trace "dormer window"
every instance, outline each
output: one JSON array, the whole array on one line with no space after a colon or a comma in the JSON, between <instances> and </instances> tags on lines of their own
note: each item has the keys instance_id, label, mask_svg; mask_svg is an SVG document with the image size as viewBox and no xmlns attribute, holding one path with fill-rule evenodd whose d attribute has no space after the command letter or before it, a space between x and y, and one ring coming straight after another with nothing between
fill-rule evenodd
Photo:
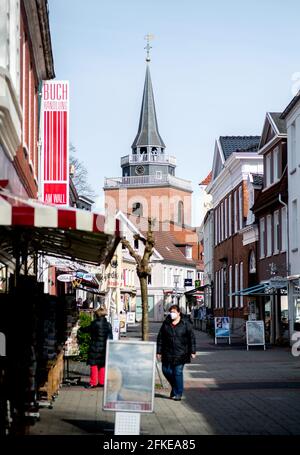
<instances>
[{"instance_id":1,"label":"dormer window","mask_svg":"<svg viewBox=\"0 0 300 455\"><path fill-rule=\"evenodd\" d=\"M185 255L187 259L192 259L192 246L186 245L185 250Z\"/></svg>"}]
</instances>

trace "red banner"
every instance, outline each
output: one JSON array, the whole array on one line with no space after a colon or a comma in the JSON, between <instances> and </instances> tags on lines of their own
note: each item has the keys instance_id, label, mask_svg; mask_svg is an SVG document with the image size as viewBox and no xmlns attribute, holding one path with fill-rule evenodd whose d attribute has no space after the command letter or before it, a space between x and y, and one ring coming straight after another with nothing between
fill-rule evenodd
<instances>
[{"instance_id":1,"label":"red banner","mask_svg":"<svg viewBox=\"0 0 300 455\"><path fill-rule=\"evenodd\" d=\"M69 205L69 127L69 85L68 81L44 81L42 91L41 119L42 123L42 167L41 171L42 177L42 199L46 202L61 205Z\"/></svg>"}]
</instances>

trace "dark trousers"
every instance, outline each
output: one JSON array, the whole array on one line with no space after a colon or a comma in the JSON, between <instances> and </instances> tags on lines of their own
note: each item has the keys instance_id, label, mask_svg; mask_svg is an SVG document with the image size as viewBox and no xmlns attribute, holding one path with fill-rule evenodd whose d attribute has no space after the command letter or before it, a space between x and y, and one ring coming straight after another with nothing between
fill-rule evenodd
<instances>
[{"instance_id":1,"label":"dark trousers","mask_svg":"<svg viewBox=\"0 0 300 455\"><path fill-rule=\"evenodd\" d=\"M163 363L162 366L162 370L164 375L170 384L172 388L171 394L175 396L180 396L181 398L183 391L183 372L184 364L175 365Z\"/></svg>"}]
</instances>

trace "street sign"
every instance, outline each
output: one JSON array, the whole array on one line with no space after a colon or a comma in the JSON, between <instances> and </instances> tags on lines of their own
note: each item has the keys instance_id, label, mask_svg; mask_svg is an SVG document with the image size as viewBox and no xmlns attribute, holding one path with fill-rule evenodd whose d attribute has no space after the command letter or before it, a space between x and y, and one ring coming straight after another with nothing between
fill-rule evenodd
<instances>
[{"instance_id":1,"label":"street sign","mask_svg":"<svg viewBox=\"0 0 300 455\"><path fill-rule=\"evenodd\" d=\"M186 287L193 286L192 282L193 283L192 279L188 278L189 279L184 279L184 286Z\"/></svg>"},{"instance_id":2,"label":"street sign","mask_svg":"<svg viewBox=\"0 0 300 455\"><path fill-rule=\"evenodd\" d=\"M61 282L71 282L73 281L75 277L74 278L74 274L62 274L58 276L57 275L57 280Z\"/></svg>"},{"instance_id":3,"label":"street sign","mask_svg":"<svg viewBox=\"0 0 300 455\"><path fill-rule=\"evenodd\" d=\"M283 277L279 276L273 276L275 277L271 277L269 281L269 285L271 288L280 289L286 287L287 287L288 283L287 279Z\"/></svg>"}]
</instances>

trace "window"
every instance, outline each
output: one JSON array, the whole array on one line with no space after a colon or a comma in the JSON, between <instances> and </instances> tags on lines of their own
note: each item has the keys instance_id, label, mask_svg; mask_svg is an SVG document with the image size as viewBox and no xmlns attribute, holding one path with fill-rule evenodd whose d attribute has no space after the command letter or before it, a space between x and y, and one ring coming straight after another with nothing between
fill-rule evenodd
<instances>
[{"instance_id":1,"label":"window","mask_svg":"<svg viewBox=\"0 0 300 455\"><path fill-rule=\"evenodd\" d=\"M242 229L243 227L243 198L242 187L240 186L238 190L239 200L239 229Z\"/></svg>"},{"instance_id":2,"label":"window","mask_svg":"<svg viewBox=\"0 0 300 455\"><path fill-rule=\"evenodd\" d=\"M222 268L220 271L220 307L223 308L224 306L224 272Z\"/></svg>"},{"instance_id":3,"label":"window","mask_svg":"<svg viewBox=\"0 0 300 455\"><path fill-rule=\"evenodd\" d=\"M271 183L271 153L269 153L266 155L266 159L265 163L266 167L266 171L265 176L266 174L266 181L265 183L267 188Z\"/></svg>"},{"instance_id":4,"label":"window","mask_svg":"<svg viewBox=\"0 0 300 455\"><path fill-rule=\"evenodd\" d=\"M256 261L255 252L252 250L249 257L249 273L252 274L256 273Z\"/></svg>"},{"instance_id":5,"label":"window","mask_svg":"<svg viewBox=\"0 0 300 455\"><path fill-rule=\"evenodd\" d=\"M167 269L168 268L164 267L164 271L163 274L164 272L163 276L164 278L163 277L164 286L167 286L168 282Z\"/></svg>"},{"instance_id":6,"label":"window","mask_svg":"<svg viewBox=\"0 0 300 455\"><path fill-rule=\"evenodd\" d=\"M126 250L126 246L122 243L122 250ZM124 236L123 239L126 240L126 236Z\"/></svg>"},{"instance_id":7,"label":"window","mask_svg":"<svg viewBox=\"0 0 300 455\"><path fill-rule=\"evenodd\" d=\"M141 203L137 202L133 204L132 209L132 214L138 216L143 216L143 207Z\"/></svg>"},{"instance_id":8,"label":"window","mask_svg":"<svg viewBox=\"0 0 300 455\"><path fill-rule=\"evenodd\" d=\"M187 273L187 278L189 279L193 279L194 277L194 272L190 270L188 270Z\"/></svg>"},{"instance_id":9,"label":"window","mask_svg":"<svg viewBox=\"0 0 300 455\"><path fill-rule=\"evenodd\" d=\"M278 210L274 212L273 224L274 240L274 254L280 253L279 252L280 235L279 216L279 212Z\"/></svg>"},{"instance_id":10,"label":"window","mask_svg":"<svg viewBox=\"0 0 300 455\"><path fill-rule=\"evenodd\" d=\"M162 172L160 171L156 171L156 178L157 180L161 180L162 178Z\"/></svg>"},{"instance_id":11,"label":"window","mask_svg":"<svg viewBox=\"0 0 300 455\"><path fill-rule=\"evenodd\" d=\"M238 264L235 264L235 292L238 292L239 291L239 287L238 272ZM239 297L237 296L235 296L235 307L238 307L238 301Z\"/></svg>"},{"instance_id":12,"label":"window","mask_svg":"<svg viewBox=\"0 0 300 455\"><path fill-rule=\"evenodd\" d=\"M218 243L218 235L217 237L218 230L218 226L217 213L217 209L215 209L214 213L215 223L214 221L215 237L215 245L219 244Z\"/></svg>"},{"instance_id":13,"label":"window","mask_svg":"<svg viewBox=\"0 0 300 455\"><path fill-rule=\"evenodd\" d=\"M179 201L178 206L178 223L180 224L184 224L184 206L182 201Z\"/></svg>"},{"instance_id":14,"label":"window","mask_svg":"<svg viewBox=\"0 0 300 455\"><path fill-rule=\"evenodd\" d=\"M187 245L185 248L185 255L187 259L192 259L192 246Z\"/></svg>"},{"instance_id":15,"label":"window","mask_svg":"<svg viewBox=\"0 0 300 455\"><path fill-rule=\"evenodd\" d=\"M220 244L221 241L221 207L219 204L218 211L218 240Z\"/></svg>"},{"instance_id":16,"label":"window","mask_svg":"<svg viewBox=\"0 0 300 455\"><path fill-rule=\"evenodd\" d=\"M227 202L227 197L224 202L225 219L224 220L224 238L227 239L228 235L228 213L227 209L228 211Z\"/></svg>"},{"instance_id":17,"label":"window","mask_svg":"<svg viewBox=\"0 0 300 455\"><path fill-rule=\"evenodd\" d=\"M277 146L273 151L273 182L274 182L278 181L280 177L279 174L279 147Z\"/></svg>"},{"instance_id":18,"label":"window","mask_svg":"<svg viewBox=\"0 0 300 455\"><path fill-rule=\"evenodd\" d=\"M230 264L229 269L229 307L232 308L232 267Z\"/></svg>"},{"instance_id":19,"label":"window","mask_svg":"<svg viewBox=\"0 0 300 455\"><path fill-rule=\"evenodd\" d=\"M232 196L230 193L228 201L228 223L229 221L228 228L228 236L230 237L232 234L232 202Z\"/></svg>"},{"instance_id":20,"label":"window","mask_svg":"<svg viewBox=\"0 0 300 455\"><path fill-rule=\"evenodd\" d=\"M138 250L139 248L139 240L138 239L134 239L134 249Z\"/></svg>"},{"instance_id":21,"label":"window","mask_svg":"<svg viewBox=\"0 0 300 455\"><path fill-rule=\"evenodd\" d=\"M219 295L218 290L219 292L218 285L218 272L216 272L215 275L215 307L218 308L218 297Z\"/></svg>"},{"instance_id":22,"label":"window","mask_svg":"<svg viewBox=\"0 0 300 455\"><path fill-rule=\"evenodd\" d=\"M286 251L287 249L287 238L288 234L287 229L287 211L286 207L283 207L281 210L281 251Z\"/></svg>"},{"instance_id":23,"label":"window","mask_svg":"<svg viewBox=\"0 0 300 455\"><path fill-rule=\"evenodd\" d=\"M261 218L259 223L260 227L259 242L260 240L260 258L264 258L265 256L265 219L263 218Z\"/></svg>"},{"instance_id":24,"label":"window","mask_svg":"<svg viewBox=\"0 0 300 455\"><path fill-rule=\"evenodd\" d=\"M172 284L172 268L169 268L168 271L168 285L171 286Z\"/></svg>"},{"instance_id":25,"label":"window","mask_svg":"<svg viewBox=\"0 0 300 455\"><path fill-rule=\"evenodd\" d=\"M292 201L292 246L291 244L292 249L297 249L298 247L298 216L297 203L297 199Z\"/></svg>"},{"instance_id":26,"label":"window","mask_svg":"<svg viewBox=\"0 0 300 455\"><path fill-rule=\"evenodd\" d=\"M239 275L240 279L240 291L242 291L244 286L243 285L243 262L240 262L240 277ZM243 304L243 297L241 294L240 299L240 305L242 308Z\"/></svg>"},{"instance_id":27,"label":"window","mask_svg":"<svg viewBox=\"0 0 300 455\"><path fill-rule=\"evenodd\" d=\"M267 215L267 256L271 256L272 254L272 215Z\"/></svg>"},{"instance_id":28,"label":"window","mask_svg":"<svg viewBox=\"0 0 300 455\"><path fill-rule=\"evenodd\" d=\"M151 285L152 283L152 275L150 275L152 274L148 275L148 285Z\"/></svg>"},{"instance_id":29,"label":"window","mask_svg":"<svg viewBox=\"0 0 300 455\"><path fill-rule=\"evenodd\" d=\"M221 221L220 223L221 227L221 241L225 240L224 239L224 206L222 201L221 206L221 213L220 211Z\"/></svg>"},{"instance_id":30,"label":"window","mask_svg":"<svg viewBox=\"0 0 300 455\"><path fill-rule=\"evenodd\" d=\"M290 156L291 162L291 171L296 168L296 124L294 121L291 125L291 149L290 147L291 153L291 158Z\"/></svg>"},{"instance_id":31,"label":"window","mask_svg":"<svg viewBox=\"0 0 300 455\"><path fill-rule=\"evenodd\" d=\"M234 194L234 233L236 233L238 229L238 204L237 195L237 191L235 191Z\"/></svg>"}]
</instances>

